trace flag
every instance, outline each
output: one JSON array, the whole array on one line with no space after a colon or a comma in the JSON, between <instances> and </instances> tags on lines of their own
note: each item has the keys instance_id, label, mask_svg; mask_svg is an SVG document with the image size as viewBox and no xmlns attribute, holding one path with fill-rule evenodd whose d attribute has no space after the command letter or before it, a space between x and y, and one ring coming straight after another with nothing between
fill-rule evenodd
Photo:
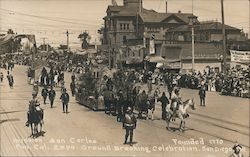
<instances>
[{"instance_id":1,"label":"flag","mask_svg":"<svg viewBox=\"0 0 250 157\"><path fill-rule=\"evenodd\" d=\"M156 35L152 34L151 35L149 46L149 54L155 54L155 41L154 43L155 36Z\"/></svg>"},{"instance_id":2,"label":"flag","mask_svg":"<svg viewBox=\"0 0 250 157\"><path fill-rule=\"evenodd\" d=\"M143 45L145 49L146 47L146 33L144 31L143 36Z\"/></svg>"}]
</instances>

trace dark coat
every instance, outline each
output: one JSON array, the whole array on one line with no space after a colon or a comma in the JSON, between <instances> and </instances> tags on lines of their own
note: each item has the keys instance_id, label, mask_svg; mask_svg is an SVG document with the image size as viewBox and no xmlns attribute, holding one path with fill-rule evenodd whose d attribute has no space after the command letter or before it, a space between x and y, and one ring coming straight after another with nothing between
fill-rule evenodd
<instances>
[{"instance_id":1,"label":"dark coat","mask_svg":"<svg viewBox=\"0 0 250 157\"><path fill-rule=\"evenodd\" d=\"M7 76L9 83L14 83L14 79L12 75L9 75Z\"/></svg>"},{"instance_id":2,"label":"dark coat","mask_svg":"<svg viewBox=\"0 0 250 157\"><path fill-rule=\"evenodd\" d=\"M48 93L48 89L47 88L43 88L41 94L43 97L47 97Z\"/></svg>"},{"instance_id":3,"label":"dark coat","mask_svg":"<svg viewBox=\"0 0 250 157\"><path fill-rule=\"evenodd\" d=\"M69 100L69 94L67 93L63 93L60 98L64 104L65 103L68 104Z\"/></svg>"},{"instance_id":4,"label":"dark coat","mask_svg":"<svg viewBox=\"0 0 250 157\"><path fill-rule=\"evenodd\" d=\"M169 104L169 98L168 100L167 96L162 95L160 98L159 97L157 101L160 101L162 104L162 106L167 106L165 105Z\"/></svg>"},{"instance_id":5,"label":"dark coat","mask_svg":"<svg viewBox=\"0 0 250 157\"><path fill-rule=\"evenodd\" d=\"M72 91L75 91L75 87L76 87L74 82L71 82L70 87Z\"/></svg>"},{"instance_id":6,"label":"dark coat","mask_svg":"<svg viewBox=\"0 0 250 157\"><path fill-rule=\"evenodd\" d=\"M202 86L199 91L199 96L203 98L206 97L206 90L205 86Z\"/></svg>"},{"instance_id":7,"label":"dark coat","mask_svg":"<svg viewBox=\"0 0 250 157\"><path fill-rule=\"evenodd\" d=\"M49 99L52 100L54 99L56 95L55 90L50 90L49 93Z\"/></svg>"}]
</instances>

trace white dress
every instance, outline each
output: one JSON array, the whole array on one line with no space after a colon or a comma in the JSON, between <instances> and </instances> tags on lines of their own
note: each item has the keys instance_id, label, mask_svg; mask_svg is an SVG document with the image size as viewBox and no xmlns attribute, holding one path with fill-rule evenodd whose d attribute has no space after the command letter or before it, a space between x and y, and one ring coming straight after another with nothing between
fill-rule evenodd
<instances>
[{"instance_id":1,"label":"white dress","mask_svg":"<svg viewBox=\"0 0 250 157\"><path fill-rule=\"evenodd\" d=\"M55 75L54 78L54 82L57 83L58 83L58 75Z\"/></svg>"}]
</instances>

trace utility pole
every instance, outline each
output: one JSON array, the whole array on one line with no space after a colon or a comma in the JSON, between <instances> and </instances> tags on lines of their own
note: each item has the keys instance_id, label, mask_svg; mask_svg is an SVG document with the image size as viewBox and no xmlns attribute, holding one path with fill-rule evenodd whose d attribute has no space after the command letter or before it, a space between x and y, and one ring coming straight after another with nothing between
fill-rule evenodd
<instances>
[{"instance_id":1,"label":"utility pole","mask_svg":"<svg viewBox=\"0 0 250 157\"><path fill-rule=\"evenodd\" d=\"M32 72L31 72L32 74L33 80L34 78L33 83L33 87L34 89L35 81L36 81L35 78L35 56L37 53L37 48L36 44L35 35L32 35L29 37L33 39L33 43L34 49L32 51L32 61L31 68Z\"/></svg>"},{"instance_id":2,"label":"utility pole","mask_svg":"<svg viewBox=\"0 0 250 157\"><path fill-rule=\"evenodd\" d=\"M249 1L249 28L248 26L249 31L248 35L248 39L250 39L250 0Z\"/></svg>"},{"instance_id":3,"label":"utility pole","mask_svg":"<svg viewBox=\"0 0 250 157\"><path fill-rule=\"evenodd\" d=\"M67 37L67 50L69 53L69 33L67 29L66 33Z\"/></svg>"},{"instance_id":4,"label":"utility pole","mask_svg":"<svg viewBox=\"0 0 250 157\"><path fill-rule=\"evenodd\" d=\"M45 40L49 38L44 37L40 39L44 40L43 41L43 45L45 46ZM44 51L48 51L47 46L44 48Z\"/></svg>"},{"instance_id":5,"label":"utility pole","mask_svg":"<svg viewBox=\"0 0 250 157\"><path fill-rule=\"evenodd\" d=\"M192 19L191 24L192 25L191 29L192 33L191 31L192 35L191 33L192 39L192 70L194 73L194 68L195 60L194 62L195 57L194 52L195 54L194 50L195 52L194 47L195 49L194 44L195 44L194 39L194 17L195 19L193 12L193 0L192 1L192 14L191 21Z\"/></svg>"},{"instance_id":6,"label":"utility pole","mask_svg":"<svg viewBox=\"0 0 250 157\"><path fill-rule=\"evenodd\" d=\"M194 49L194 26L192 22L192 70L194 73L194 66L195 62L194 59L195 57L194 52L195 54Z\"/></svg>"},{"instance_id":7,"label":"utility pole","mask_svg":"<svg viewBox=\"0 0 250 157\"><path fill-rule=\"evenodd\" d=\"M70 49L69 46L69 34L73 34L71 33L69 33L67 29L66 33L67 39L67 49L68 53Z\"/></svg>"},{"instance_id":8,"label":"utility pole","mask_svg":"<svg viewBox=\"0 0 250 157\"><path fill-rule=\"evenodd\" d=\"M224 0L221 0L221 8L222 22L222 30L223 44L223 59L222 61L223 63L221 68L224 73L226 72L226 35L225 28L224 13Z\"/></svg>"},{"instance_id":9,"label":"utility pole","mask_svg":"<svg viewBox=\"0 0 250 157\"><path fill-rule=\"evenodd\" d=\"M137 35L139 35L139 15L142 11L142 0L140 0L139 3L139 11L137 13L137 22L136 20L137 24Z\"/></svg>"}]
</instances>

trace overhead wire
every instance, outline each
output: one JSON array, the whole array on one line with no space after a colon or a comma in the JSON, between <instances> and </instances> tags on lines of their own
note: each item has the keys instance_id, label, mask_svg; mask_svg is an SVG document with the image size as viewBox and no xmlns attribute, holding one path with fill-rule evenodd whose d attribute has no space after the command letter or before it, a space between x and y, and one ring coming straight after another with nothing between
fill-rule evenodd
<instances>
[{"instance_id":1,"label":"overhead wire","mask_svg":"<svg viewBox=\"0 0 250 157\"><path fill-rule=\"evenodd\" d=\"M161 0L158 8L157 10L158 12L160 8L163 0Z\"/></svg>"},{"instance_id":2,"label":"overhead wire","mask_svg":"<svg viewBox=\"0 0 250 157\"><path fill-rule=\"evenodd\" d=\"M85 23L75 22L64 20L62 20L51 17L42 16L30 14L19 12L11 10L0 8L0 10L10 12L16 14L22 15L24 16L28 16L30 17L42 19L46 20L59 22L72 24L76 25L80 25L82 26L86 25L91 26L99 26L101 25L89 24Z\"/></svg>"}]
</instances>

